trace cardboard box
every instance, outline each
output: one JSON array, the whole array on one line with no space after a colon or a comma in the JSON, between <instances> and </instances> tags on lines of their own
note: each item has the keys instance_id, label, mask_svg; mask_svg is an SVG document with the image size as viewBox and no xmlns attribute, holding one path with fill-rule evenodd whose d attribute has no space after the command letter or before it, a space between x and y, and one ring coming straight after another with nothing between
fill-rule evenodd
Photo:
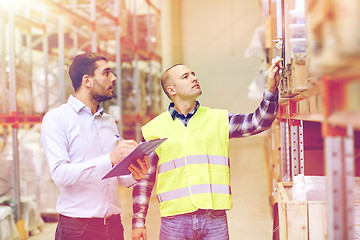
<instances>
[{"instance_id":1,"label":"cardboard box","mask_svg":"<svg viewBox=\"0 0 360 240\"><path fill-rule=\"evenodd\" d=\"M360 31L356 31L360 28L360 1L356 0L349 0L345 1L341 0L309 0L307 3L307 17L306 21L308 26L307 37L307 51L310 61L309 70L311 74L326 73L335 73L339 71L353 71L358 68L360 52Z\"/></svg>"},{"instance_id":2,"label":"cardboard box","mask_svg":"<svg viewBox=\"0 0 360 240\"><path fill-rule=\"evenodd\" d=\"M293 92L300 92L305 90L308 89L307 71L306 66L306 54L302 54L299 53L295 54L292 63L292 70Z\"/></svg>"}]
</instances>

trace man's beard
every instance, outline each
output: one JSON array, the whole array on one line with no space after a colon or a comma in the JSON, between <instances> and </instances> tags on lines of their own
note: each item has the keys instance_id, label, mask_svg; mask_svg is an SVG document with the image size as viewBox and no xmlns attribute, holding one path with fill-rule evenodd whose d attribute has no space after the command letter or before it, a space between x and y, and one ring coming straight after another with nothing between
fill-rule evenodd
<instances>
[{"instance_id":1,"label":"man's beard","mask_svg":"<svg viewBox=\"0 0 360 240\"><path fill-rule=\"evenodd\" d=\"M93 99L100 103L100 102L112 99L113 96L106 96L97 94L93 94L92 97Z\"/></svg>"},{"instance_id":2,"label":"man's beard","mask_svg":"<svg viewBox=\"0 0 360 240\"><path fill-rule=\"evenodd\" d=\"M92 94L92 98L98 102L100 103L100 102L112 99L114 94L110 94L110 96L102 95L99 94L98 91L95 90ZM99 87L94 89L101 89L101 87L97 80L95 80L94 84L98 86ZM115 87L115 86L116 85L112 86Z\"/></svg>"}]
</instances>

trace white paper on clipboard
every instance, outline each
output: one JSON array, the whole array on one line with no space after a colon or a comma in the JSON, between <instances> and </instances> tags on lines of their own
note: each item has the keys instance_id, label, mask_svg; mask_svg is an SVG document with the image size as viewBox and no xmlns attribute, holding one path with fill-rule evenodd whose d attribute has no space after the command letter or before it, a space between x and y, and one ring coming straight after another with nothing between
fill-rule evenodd
<instances>
[{"instance_id":1,"label":"white paper on clipboard","mask_svg":"<svg viewBox=\"0 0 360 240\"><path fill-rule=\"evenodd\" d=\"M163 138L161 139L157 139L144 142L141 142L136 149L135 149L126 157L119 163L112 168L101 180L113 177L115 177L123 175L128 175L131 173L128 169L128 168L132 163L138 166L137 159L141 159L146 155L148 156L168 138Z\"/></svg>"}]
</instances>

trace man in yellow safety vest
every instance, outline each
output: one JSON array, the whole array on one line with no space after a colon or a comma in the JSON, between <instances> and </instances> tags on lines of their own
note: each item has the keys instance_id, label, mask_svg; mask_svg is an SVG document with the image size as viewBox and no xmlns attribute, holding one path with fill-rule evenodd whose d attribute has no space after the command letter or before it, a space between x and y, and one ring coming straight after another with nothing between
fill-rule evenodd
<instances>
[{"instance_id":1,"label":"man in yellow safety vest","mask_svg":"<svg viewBox=\"0 0 360 240\"><path fill-rule=\"evenodd\" d=\"M168 110L164 112L142 127L144 139L149 140L161 138L168 138L149 158L151 165L148 176L133 189L134 206L132 239L146 239L145 219L152 190L157 173L156 193L160 206L161 221L160 240L173 239L215 239L220 240L229 239L226 211L232 208L232 202L229 171L229 139L257 134L269 128L276 116L278 105L278 97L279 71L282 67L281 59L274 62L268 70L266 87L261 105L251 114L232 114L225 110L213 109L201 106L196 99L202 94L198 80L193 71L185 65L178 64L171 67L165 71L161 78L161 82L164 92L172 101Z\"/></svg>"}]
</instances>

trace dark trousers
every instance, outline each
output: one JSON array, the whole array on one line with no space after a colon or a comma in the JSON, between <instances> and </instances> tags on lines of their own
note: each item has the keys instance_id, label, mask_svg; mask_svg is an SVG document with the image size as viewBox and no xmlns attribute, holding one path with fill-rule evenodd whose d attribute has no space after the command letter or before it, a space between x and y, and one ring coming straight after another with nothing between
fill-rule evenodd
<instances>
[{"instance_id":1,"label":"dark trousers","mask_svg":"<svg viewBox=\"0 0 360 240\"><path fill-rule=\"evenodd\" d=\"M55 236L55 240L124 240L124 229L122 224L120 215L114 215L110 217L105 219L101 218L75 218L64 216L60 214L56 231Z\"/></svg>"}]
</instances>

